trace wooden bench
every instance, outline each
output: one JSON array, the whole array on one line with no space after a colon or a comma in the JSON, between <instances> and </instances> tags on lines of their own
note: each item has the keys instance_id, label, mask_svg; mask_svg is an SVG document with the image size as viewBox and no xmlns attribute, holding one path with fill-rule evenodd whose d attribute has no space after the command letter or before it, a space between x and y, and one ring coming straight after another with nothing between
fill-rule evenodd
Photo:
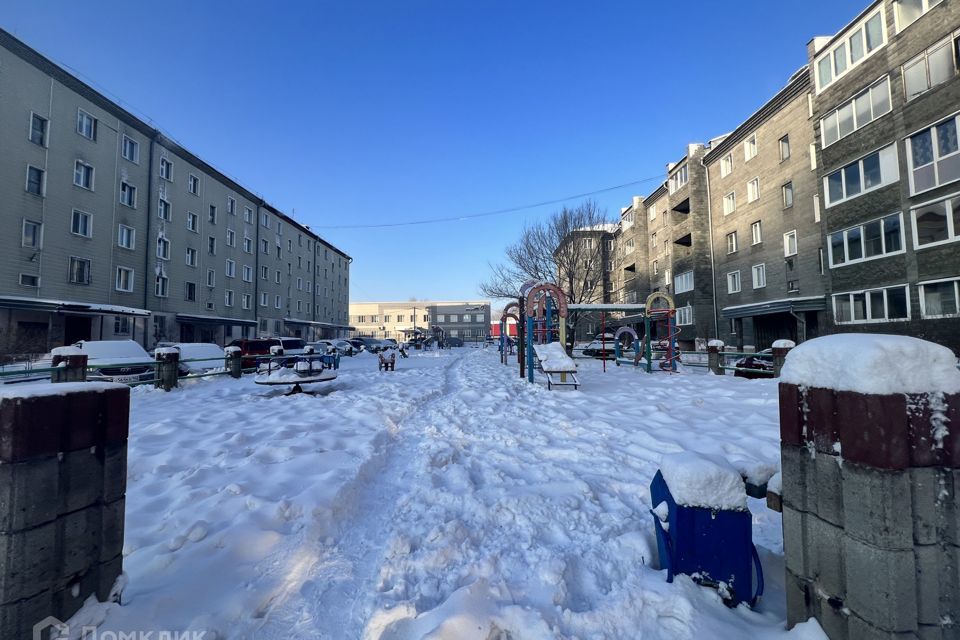
<instances>
[{"instance_id":1,"label":"wooden bench","mask_svg":"<svg viewBox=\"0 0 960 640\"><path fill-rule=\"evenodd\" d=\"M577 368L575 363L567 354L561 343L555 342L543 345L533 345L538 367L546 375L549 391L555 386L573 386L575 390L581 385L577 377Z\"/></svg>"}]
</instances>

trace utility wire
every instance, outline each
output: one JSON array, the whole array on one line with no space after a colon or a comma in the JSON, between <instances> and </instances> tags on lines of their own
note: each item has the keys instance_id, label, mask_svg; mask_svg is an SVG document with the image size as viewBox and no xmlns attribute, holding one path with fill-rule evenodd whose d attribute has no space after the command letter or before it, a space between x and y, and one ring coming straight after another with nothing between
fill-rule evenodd
<instances>
[{"instance_id":1,"label":"utility wire","mask_svg":"<svg viewBox=\"0 0 960 640\"><path fill-rule=\"evenodd\" d=\"M315 229L367 229L400 227L462 221L511 213L564 202L589 196L612 191L657 180L662 180L666 177L662 174L622 184L560 198L519 206L472 214L410 221L352 225L331 225L311 226Z\"/></svg>"}]
</instances>

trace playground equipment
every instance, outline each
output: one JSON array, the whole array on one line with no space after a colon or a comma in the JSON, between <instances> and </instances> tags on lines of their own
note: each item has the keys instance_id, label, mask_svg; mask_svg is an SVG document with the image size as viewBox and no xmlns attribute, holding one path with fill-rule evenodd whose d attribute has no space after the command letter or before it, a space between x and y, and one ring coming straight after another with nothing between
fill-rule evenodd
<instances>
[{"instance_id":1,"label":"playground equipment","mask_svg":"<svg viewBox=\"0 0 960 640\"><path fill-rule=\"evenodd\" d=\"M662 292L652 292L646 300L646 310L644 316L646 369L647 373L653 373L652 360L653 362L652 334L656 331L658 342L658 347L656 351L662 354L659 363L660 370L672 372L677 372L677 363L680 359L680 353L677 347L676 338L680 332L676 324L676 312L674 300L669 294ZM662 301L665 306L655 306L658 301Z\"/></svg>"},{"instance_id":2,"label":"playground equipment","mask_svg":"<svg viewBox=\"0 0 960 640\"><path fill-rule=\"evenodd\" d=\"M642 344L636 332L630 327L624 326L617 330L614 337L614 343L615 361L616 365L627 364L638 366L643 352L641 348ZM623 358L623 348L621 338L625 334L631 335L631 341L627 348L632 348L634 352L634 357L630 359Z\"/></svg>"},{"instance_id":3,"label":"playground equipment","mask_svg":"<svg viewBox=\"0 0 960 640\"><path fill-rule=\"evenodd\" d=\"M544 328L541 334L542 344L547 344L553 335L549 329L548 319L553 311L552 305L554 301L557 306L557 313L560 319L559 325L559 338L561 346L566 344L566 319L568 311L566 297L560 288L555 285L547 283L537 283L530 286L524 285L527 291L521 290L521 301L525 302L524 306L526 317L525 337L527 377L529 382L534 382L534 340L536 332L537 317L536 313L539 309ZM566 384L566 376L568 372L559 372L562 383ZM538 308L538 302L543 306Z\"/></svg>"},{"instance_id":4,"label":"playground equipment","mask_svg":"<svg viewBox=\"0 0 960 640\"><path fill-rule=\"evenodd\" d=\"M573 386L575 390L579 387L580 383L576 375L577 371L576 364L567 354L563 345L557 341L545 344L537 344L533 346L540 369L546 375L548 390L550 390L555 386Z\"/></svg>"},{"instance_id":5,"label":"playground equipment","mask_svg":"<svg viewBox=\"0 0 960 640\"><path fill-rule=\"evenodd\" d=\"M391 350L388 356L383 352L378 354L379 361L378 364L378 369L381 371L395 371L396 359L396 352Z\"/></svg>"},{"instance_id":6,"label":"playground equipment","mask_svg":"<svg viewBox=\"0 0 960 640\"><path fill-rule=\"evenodd\" d=\"M257 358L256 363L257 372L254 381L257 385L276 386L289 386L293 387L284 395L305 393L301 385L336 380L340 357L336 354L314 354L312 347L307 346L304 355L284 356L282 347L274 346L271 350L271 356Z\"/></svg>"}]
</instances>

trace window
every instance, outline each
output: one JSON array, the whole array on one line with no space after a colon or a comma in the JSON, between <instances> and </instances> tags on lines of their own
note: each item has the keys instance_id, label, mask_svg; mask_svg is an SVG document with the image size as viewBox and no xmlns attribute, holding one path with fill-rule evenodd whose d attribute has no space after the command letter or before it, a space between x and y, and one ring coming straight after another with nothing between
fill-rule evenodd
<instances>
[{"instance_id":1,"label":"window","mask_svg":"<svg viewBox=\"0 0 960 640\"><path fill-rule=\"evenodd\" d=\"M904 252L902 221L901 214L898 213L864 223L861 225L829 234L828 241L829 259L831 268L843 265Z\"/></svg>"},{"instance_id":2,"label":"window","mask_svg":"<svg viewBox=\"0 0 960 640\"><path fill-rule=\"evenodd\" d=\"M872 153L864 158L835 171L823 178L828 207L832 206L878 188L891 184L899 180L896 144Z\"/></svg>"},{"instance_id":3,"label":"window","mask_svg":"<svg viewBox=\"0 0 960 640\"><path fill-rule=\"evenodd\" d=\"M281 277L282 275L280 270L276 270L275 275L275 283L280 284L281 282Z\"/></svg>"},{"instance_id":4,"label":"window","mask_svg":"<svg viewBox=\"0 0 960 640\"><path fill-rule=\"evenodd\" d=\"M784 240L784 256L789 257L797 254L798 250L797 237L797 233L795 229L784 234L783 238Z\"/></svg>"},{"instance_id":5,"label":"window","mask_svg":"<svg viewBox=\"0 0 960 640\"><path fill-rule=\"evenodd\" d=\"M727 250L727 254L735 253L738 249L738 245L737 232L733 231L726 235Z\"/></svg>"},{"instance_id":6,"label":"window","mask_svg":"<svg viewBox=\"0 0 960 640\"><path fill-rule=\"evenodd\" d=\"M184 296L186 301L196 301L196 283L192 282L185 282L185 291Z\"/></svg>"},{"instance_id":7,"label":"window","mask_svg":"<svg viewBox=\"0 0 960 640\"><path fill-rule=\"evenodd\" d=\"M267 240L266 239L262 239L260 240L261 248L261 253L265 254L269 254L269 244Z\"/></svg>"},{"instance_id":8,"label":"window","mask_svg":"<svg viewBox=\"0 0 960 640\"><path fill-rule=\"evenodd\" d=\"M188 174L188 182L187 184L189 192L194 195L199 195L199 178L193 174Z\"/></svg>"},{"instance_id":9,"label":"window","mask_svg":"<svg viewBox=\"0 0 960 640\"><path fill-rule=\"evenodd\" d=\"M261 217L261 225L265 228L270 228L270 223L268 214L262 212Z\"/></svg>"},{"instance_id":10,"label":"window","mask_svg":"<svg viewBox=\"0 0 960 640\"><path fill-rule=\"evenodd\" d=\"M917 194L960 179L960 151L957 133L960 116L953 116L938 124L914 134L908 138L908 156L910 176L911 194Z\"/></svg>"},{"instance_id":11,"label":"window","mask_svg":"<svg viewBox=\"0 0 960 640\"><path fill-rule=\"evenodd\" d=\"M169 260L170 256L170 252L171 244L169 240L162 236L157 238L157 243L156 256L161 259L165 260Z\"/></svg>"},{"instance_id":12,"label":"window","mask_svg":"<svg viewBox=\"0 0 960 640\"><path fill-rule=\"evenodd\" d=\"M902 30L911 24L922 15L941 2L941 0L894 0L895 12L898 30Z\"/></svg>"},{"instance_id":13,"label":"window","mask_svg":"<svg viewBox=\"0 0 960 640\"><path fill-rule=\"evenodd\" d=\"M212 236L208 236L208 253L211 255L216 255L216 238Z\"/></svg>"},{"instance_id":14,"label":"window","mask_svg":"<svg viewBox=\"0 0 960 640\"><path fill-rule=\"evenodd\" d=\"M658 260L654 260L653 263L653 274L656 275L659 273L659 269Z\"/></svg>"},{"instance_id":15,"label":"window","mask_svg":"<svg viewBox=\"0 0 960 640\"><path fill-rule=\"evenodd\" d=\"M789 208L793 206L794 202L794 195L792 182L788 182L782 186L782 200L783 208Z\"/></svg>"},{"instance_id":16,"label":"window","mask_svg":"<svg viewBox=\"0 0 960 640\"><path fill-rule=\"evenodd\" d=\"M39 196L44 196L45 179L45 172L42 170L36 167L28 165L27 169L26 190L29 193Z\"/></svg>"},{"instance_id":17,"label":"window","mask_svg":"<svg viewBox=\"0 0 960 640\"><path fill-rule=\"evenodd\" d=\"M252 297L251 294L242 294L241 299L241 305L244 310L250 310L251 308Z\"/></svg>"},{"instance_id":18,"label":"window","mask_svg":"<svg viewBox=\"0 0 960 640\"><path fill-rule=\"evenodd\" d=\"M790 148L790 144L789 135L786 135L779 139L779 146L780 158L781 162L786 160L790 158L791 153Z\"/></svg>"},{"instance_id":19,"label":"window","mask_svg":"<svg viewBox=\"0 0 960 640\"><path fill-rule=\"evenodd\" d=\"M760 191L760 187L759 178L757 177L747 183L747 199L748 203L756 201L759 197Z\"/></svg>"},{"instance_id":20,"label":"window","mask_svg":"<svg viewBox=\"0 0 960 640\"><path fill-rule=\"evenodd\" d=\"M227 196L227 213L230 215L236 215L236 201L233 197Z\"/></svg>"},{"instance_id":21,"label":"window","mask_svg":"<svg viewBox=\"0 0 960 640\"><path fill-rule=\"evenodd\" d=\"M692 270L677 275L674 280L674 293L678 294L694 290L694 275Z\"/></svg>"},{"instance_id":22,"label":"window","mask_svg":"<svg viewBox=\"0 0 960 640\"><path fill-rule=\"evenodd\" d=\"M298 277L297 280L297 290L302 292L303 288L303 282L302 278Z\"/></svg>"},{"instance_id":23,"label":"window","mask_svg":"<svg viewBox=\"0 0 960 640\"><path fill-rule=\"evenodd\" d=\"M269 297L267 293L265 292L261 292L260 297L260 306L265 307L267 307L269 303Z\"/></svg>"},{"instance_id":24,"label":"window","mask_svg":"<svg viewBox=\"0 0 960 640\"><path fill-rule=\"evenodd\" d=\"M69 282L77 284L90 284L91 266L91 260L74 257L70 257L69 264Z\"/></svg>"},{"instance_id":25,"label":"window","mask_svg":"<svg viewBox=\"0 0 960 640\"><path fill-rule=\"evenodd\" d=\"M757 156L758 151L757 144L757 134L753 134L745 140L743 144L745 161L748 161Z\"/></svg>"},{"instance_id":26,"label":"window","mask_svg":"<svg viewBox=\"0 0 960 640\"><path fill-rule=\"evenodd\" d=\"M75 185L88 190L93 190L94 186L94 167L80 160L76 160L75 163L74 177L73 181Z\"/></svg>"},{"instance_id":27,"label":"window","mask_svg":"<svg viewBox=\"0 0 960 640\"><path fill-rule=\"evenodd\" d=\"M134 276L134 271L135 270L123 267L118 267L116 273L116 280L115 287L117 291L124 292L133 292Z\"/></svg>"},{"instance_id":28,"label":"window","mask_svg":"<svg viewBox=\"0 0 960 640\"><path fill-rule=\"evenodd\" d=\"M694 321L693 318L693 308L689 304L686 306L677 308L675 314L675 320L677 325L680 326L692 325Z\"/></svg>"},{"instance_id":29,"label":"window","mask_svg":"<svg viewBox=\"0 0 960 640\"><path fill-rule=\"evenodd\" d=\"M879 322L902 320L908 320L910 316L908 289L905 285L901 286L838 294L833 296L834 317L837 324L845 324Z\"/></svg>"},{"instance_id":30,"label":"window","mask_svg":"<svg viewBox=\"0 0 960 640\"><path fill-rule=\"evenodd\" d=\"M114 335L129 335L131 331L130 324L130 318L123 316L114 316Z\"/></svg>"},{"instance_id":31,"label":"window","mask_svg":"<svg viewBox=\"0 0 960 640\"><path fill-rule=\"evenodd\" d=\"M160 158L160 177L165 180L172 181L173 179L173 165L170 161L165 158Z\"/></svg>"},{"instance_id":32,"label":"window","mask_svg":"<svg viewBox=\"0 0 960 640\"><path fill-rule=\"evenodd\" d=\"M920 296L921 318L929 318L954 317L960 315L960 307L958 303L960 299L960 279L954 279L934 282L920 283Z\"/></svg>"},{"instance_id":33,"label":"window","mask_svg":"<svg viewBox=\"0 0 960 640\"><path fill-rule=\"evenodd\" d=\"M292 252L292 239L288 239L287 248L287 250L288 252ZM589 245L587 246L591 246L593 245Z\"/></svg>"},{"instance_id":34,"label":"window","mask_svg":"<svg viewBox=\"0 0 960 640\"><path fill-rule=\"evenodd\" d=\"M275 308L277 309L281 309L281 296L276 294L275 299Z\"/></svg>"},{"instance_id":35,"label":"window","mask_svg":"<svg viewBox=\"0 0 960 640\"><path fill-rule=\"evenodd\" d=\"M206 278L206 285L209 287L214 287L216 282L216 277L214 269L207 269Z\"/></svg>"},{"instance_id":36,"label":"window","mask_svg":"<svg viewBox=\"0 0 960 640\"><path fill-rule=\"evenodd\" d=\"M134 186L126 182L121 182L120 191L120 203L131 208L136 208L137 204L137 188Z\"/></svg>"},{"instance_id":37,"label":"window","mask_svg":"<svg viewBox=\"0 0 960 640\"><path fill-rule=\"evenodd\" d=\"M264 280L268 280L269 276L269 270L267 266L262 266L260 267L261 273L261 279Z\"/></svg>"},{"instance_id":38,"label":"window","mask_svg":"<svg viewBox=\"0 0 960 640\"><path fill-rule=\"evenodd\" d=\"M210 205L208 213L208 222L211 224L217 224L217 207L214 205Z\"/></svg>"},{"instance_id":39,"label":"window","mask_svg":"<svg viewBox=\"0 0 960 640\"><path fill-rule=\"evenodd\" d=\"M159 197L158 202L158 217L164 220L168 221L172 220L171 206L169 201Z\"/></svg>"},{"instance_id":40,"label":"window","mask_svg":"<svg viewBox=\"0 0 960 640\"><path fill-rule=\"evenodd\" d=\"M282 235L282 224L280 220L278 220L277 223L277 233L278 235Z\"/></svg>"},{"instance_id":41,"label":"window","mask_svg":"<svg viewBox=\"0 0 960 640\"><path fill-rule=\"evenodd\" d=\"M242 243L243 251L246 253L251 254L253 253L252 244L252 239L248 237L244 237Z\"/></svg>"},{"instance_id":42,"label":"window","mask_svg":"<svg viewBox=\"0 0 960 640\"><path fill-rule=\"evenodd\" d=\"M924 93L930 89L949 80L955 73L955 67L951 39L947 38L932 47L916 58L903 65L903 77L906 100L908 101Z\"/></svg>"},{"instance_id":43,"label":"window","mask_svg":"<svg viewBox=\"0 0 960 640\"><path fill-rule=\"evenodd\" d=\"M71 223L71 234L89 238L92 237L92 215L82 211L74 209L72 212Z\"/></svg>"},{"instance_id":44,"label":"window","mask_svg":"<svg viewBox=\"0 0 960 640\"><path fill-rule=\"evenodd\" d=\"M948 199L923 205L912 210L914 233L914 246L918 248L926 246L931 246L960 239L960 195L955 195Z\"/></svg>"},{"instance_id":45,"label":"window","mask_svg":"<svg viewBox=\"0 0 960 640\"><path fill-rule=\"evenodd\" d=\"M849 100L843 103L820 121L822 143L825 148L891 111L890 79L887 75Z\"/></svg>"},{"instance_id":46,"label":"window","mask_svg":"<svg viewBox=\"0 0 960 640\"><path fill-rule=\"evenodd\" d=\"M122 137L121 153L123 158L138 165L139 163L139 143L128 136L124 134Z\"/></svg>"},{"instance_id":47,"label":"window","mask_svg":"<svg viewBox=\"0 0 960 640\"><path fill-rule=\"evenodd\" d=\"M253 282L253 268L249 265L242 265L242 277L243 281L248 282Z\"/></svg>"},{"instance_id":48,"label":"window","mask_svg":"<svg viewBox=\"0 0 960 640\"><path fill-rule=\"evenodd\" d=\"M22 225L22 232L21 243L22 247L38 249L42 247L42 223L24 219Z\"/></svg>"},{"instance_id":49,"label":"window","mask_svg":"<svg viewBox=\"0 0 960 640\"><path fill-rule=\"evenodd\" d=\"M196 267L198 260L198 253L196 249L192 247L187 247L185 255L185 261L188 266Z\"/></svg>"},{"instance_id":50,"label":"window","mask_svg":"<svg viewBox=\"0 0 960 640\"><path fill-rule=\"evenodd\" d=\"M727 284L728 292L729 294L741 292L740 272L739 270L737 271L727 273Z\"/></svg>"},{"instance_id":51,"label":"window","mask_svg":"<svg viewBox=\"0 0 960 640\"><path fill-rule=\"evenodd\" d=\"M765 264L760 264L752 266L752 273L753 289L765 288L766 284L766 279Z\"/></svg>"},{"instance_id":52,"label":"window","mask_svg":"<svg viewBox=\"0 0 960 640\"><path fill-rule=\"evenodd\" d=\"M247 223L253 223L253 210L249 207L244 206L244 221Z\"/></svg>"},{"instance_id":53,"label":"window","mask_svg":"<svg viewBox=\"0 0 960 640\"><path fill-rule=\"evenodd\" d=\"M191 231L196 233L198 232L199 218L195 213L191 212L187 212L186 217L186 225L187 229Z\"/></svg>"},{"instance_id":54,"label":"window","mask_svg":"<svg viewBox=\"0 0 960 640\"><path fill-rule=\"evenodd\" d=\"M47 143L46 139L48 126L48 120L36 114L31 114L31 118L29 140L35 144L45 147Z\"/></svg>"},{"instance_id":55,"label":"window","mask_svg":"<svg viewBox=\"0 0 960 640\"><path fill-rule=\"evenodd\" d=\"M226 242L227 246L236 247L235 238L235 232L231 229L226 229Z\"/></svg>"},{"instance_id":56,"label":"window","mask_svg":"<svg viewBox=\"0 0 960 640\"><path fill-rule=\"evenodd\" d=\"M225 290L225 294L224 303L226 307L232 307L234 304L234 290Z\"/></svg>"},{"instance_id":57,"label":"window","mask_svg":"<svg viewBox=\"0 0 960 640\"><path fill-rule=\"evenodd\" d=\"M672 194L688 183L688 166L685 164L677 170L669 179L669 192Z\"/></svg>"},{"instance_id":58,"label":"window","mask_svg":"<svg viewBox=\"0 0 960 640\"><path fill-rule=\"evenodd\" d=\"M732 213L736 210L736 197L735 192L731 192L723 197L723 214L728 215Z\"/></svg>"},{"instance_id":59,"label":"window","mask_svg":"<svg viewBox=\"0 0 960 640\"><path fill-rule=\"evenodd\" d=\"M228 259L225 265L225 276L231 278L235 278L235 261Z\"/></svg>"},{"instance_id":60,"label":"window","mask_svg":"<svg viewBox=\"0 0 960 640\"><path fill-rule=\"evenodd\" d=\"M883 19L883 4L862 20L837 43L818 57L815 62L816 82L818 93L861 63L874 52L886 43L885 27Z\"/></svg>"},{"instance_id":61,"label":"window","mask_svg":"<svg viewBox=\"0 0 960 640\"><path fill-rule=\"evenodd\" d=\"M733 169L733 165L732 154L728 154L721 159L721 177L725 177L731 173Z\"/></svg>"},{"instance_id":62,"label":"window","mask_svg":"<svg viewBox=\"0 0 960 640\"><path fill-rule=\"evenodd\" d=\"M809 149L810 167L811 171L815 171L817 167L816 150L816 143L812 143L809 145Z\"/></svg>"},{"instance_id":63,"label":"window","mask_svg":"<svg viewBox=\"0 0 960 640\"><path fill-rule=\"evenodd\" d=\"M21 286L32 287L39 287L39 283L40 279L38 275L19 273L19 283Z\"/></svg>"},{"instance_id":64,"label":"window","mask_svg":"<svg viewBox=\"0 0 960 640\"><path fill-rule=\"evenodd\" d=\"M96 141L97 133L97 119L81 109L78 109L77 124L77 132L81 135L93 141Z\"/></svg>"},{"instance_id":65,"label":"window","mask_svg":"<svg viewBox=\"0 0 960 640\"><path fill-rule=\"evenodd\" d=\"M155 279L155 297L167 297L169 293L169 279L164 275L158 274Z\"/></svg>"},{"instance_id":66,"label":"window","mask_svg":"<svg viewBox=\"0 0 960 640\"><path fill-rule=\"evenodd\" d=\"M118 238L117 243L119 247L132 250L135 249L135 240L136 232L134 228L120 224L118 227Z\"/></svg>"}]
</instances>

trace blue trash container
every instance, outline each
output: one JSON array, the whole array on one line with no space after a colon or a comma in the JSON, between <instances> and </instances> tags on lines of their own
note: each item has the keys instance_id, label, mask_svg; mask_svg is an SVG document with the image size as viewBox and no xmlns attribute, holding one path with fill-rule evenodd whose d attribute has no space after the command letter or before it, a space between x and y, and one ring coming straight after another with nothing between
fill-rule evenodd
<instances>
[{"instance_id":1,"label":"blue trash container","mask_svg":"<svg viewBox=\"0 0 960 640\"><path fill-rule=\"evenodd\" d=\"M756 549L752 542L752 518L749 511L717 510L701 507L677 505L662 474L659 470L651 483L651 503L655 508L664 502L667 506L666 525L652 508L661 567L667 570L667 581L671 583L676 574L688 575L700 584L717 588L727 605L732 607L746 601L752 607L758 602L763 590L762 569ZM756 583L753 579L754 565L756 569Z\"/></svg>"}]
</instances>

